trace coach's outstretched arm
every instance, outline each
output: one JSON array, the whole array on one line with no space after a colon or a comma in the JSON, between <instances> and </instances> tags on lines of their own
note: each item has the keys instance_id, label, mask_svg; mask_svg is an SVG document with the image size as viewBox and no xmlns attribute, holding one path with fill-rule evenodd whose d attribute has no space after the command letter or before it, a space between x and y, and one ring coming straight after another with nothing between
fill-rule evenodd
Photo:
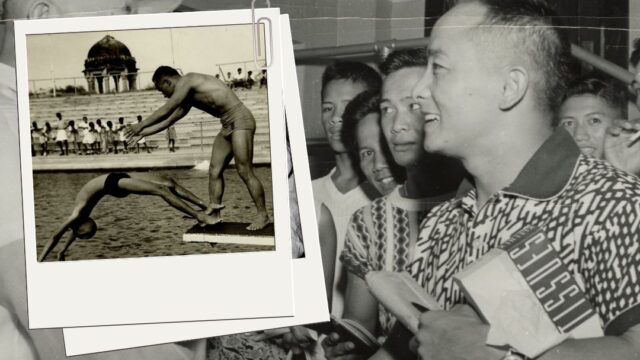
<instances>
[{"instance_id":1,"label":"coach's outstretched arm","mask_svg":"<svg viewBox=\"0 0 640 360\"><path fill-rule=\"evenodd\" d=\"M184 76L175 84L175 90L167 102L138 124L131 125L130 127L125 130L125 135L129 138L139 134L144 129L170 117L171 115L185 103L191 91L193 85L191 80L188 76Z\"/></svg>"},{"instance_id":2,"label":"coach's outstretched arm","mask_svg":"<svg viewBox=\"0 0 640 360\"><path fill-rule=\"evenodd\" d=\"M141 138L155 134L166 129L175 123L186 115L190 111L190 106L182 106L178 108L167 118L158 123L149 126L140 130L137 135L127 136L127 144L132 145L138 142Z\"/></svg>"}]
</instances>

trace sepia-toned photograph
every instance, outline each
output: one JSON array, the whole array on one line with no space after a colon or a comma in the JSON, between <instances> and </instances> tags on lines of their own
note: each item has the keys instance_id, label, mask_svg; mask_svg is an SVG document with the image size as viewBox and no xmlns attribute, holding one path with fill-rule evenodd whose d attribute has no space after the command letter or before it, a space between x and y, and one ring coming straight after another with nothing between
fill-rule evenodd
<instances>
[{"instance_id":1,"label":"sepia-toned photograph","mask_svg":"<svg viewBox=\"0 0 640 360\"><path fill-rule=\"evenodd\" d=\"M267 71L254 63L251 42L252 25L222 25L218 26L28 35L27 40L30 118L36 228L39 261L104 259L274 250L272 200L273 196L268 115ZM264 36L260 36L258 62L263 65L265 56ZM245 46L236 46L239 39L245 40Z\"/></svg>"},{"instance_id":2,"label":"sepia-toned photograph","mask_svg":"<svg viewBox=\"0 0 640 360\"><path fill-rule=\"evenodd\" d=\"M16 65L25 238L29 314L30 328L89 326L291 316L293 308L286 141L282 86L279 22L273 23L279 14L277 10L263 12L263 18L272 22L267 26L253 23L249 11L56 19L15 22ZM235 79L224 73L234 70Z\"/></svg>"}]
</instances>

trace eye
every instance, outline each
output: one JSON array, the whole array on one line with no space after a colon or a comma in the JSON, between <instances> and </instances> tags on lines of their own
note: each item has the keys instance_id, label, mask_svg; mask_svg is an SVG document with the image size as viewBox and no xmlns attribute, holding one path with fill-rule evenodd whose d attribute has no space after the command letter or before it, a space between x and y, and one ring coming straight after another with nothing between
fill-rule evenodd
<instances>
[{"instance_id":1,"label":"eye","mask_svg":"<svg viewBox=\"0 0 640 360\"><path fill-rule=\"evenodd\" d=\"M604 122L603 121L601 118L597 117L593 117L589 119L589 124L592 125L598 125Z\"/></svg>"},{"instance_id":2,"label":"eye","mask_svg":"<svg viewBox=\"0 0 640 360\"><path fill-rule=\"evenodd\" d=\"M418 103L410 103L408 106L409 110L413 112L422 110L421 109L421 105Z\"/></svg>"},{"instance_id":3,"label":"eye","mask_svg":"<svg viewBox=\"0 0 640 360\"><path fill-rule=\"evenodd\" d=\"M373 155L373 151L368 149L365 149L360 151L360 159L365 159L371 157Z\"/></svg>"},{"instance_id":4,"label":"eye","mask_svg":"<svg viewBox=\"0 0 640 360\"><path fill-rule=\"evenodd\" d=\"M327 105L322 105L322 113L325 113L332 112L334 108L332 105L326 104Z\"/></svg>"},{"instance_id":5,"label":"eye","mask_svg":"<svg viewBox=\"0 0 640 360\"><path fill-rule=\"evenodd\" d=\"M573 120L572 120L566 119L568 120L562 120L560 123L560 125L566 128L570 128L574 127L575 123Z\"/></svg>"},{"instance_id":6,"label":"eye","mask_svg":"<svg viewBox=\"0 0 640 360\"><path fill-rule=\"evenodd\" d=\"M437 75L441 73L444 69L445 71L445 67L444 67L440 64L436 62L433 62L432 65L432 73L433 75Z\"/></svg>"},{"instance_id":7,"label":"eye","mask_svg":"<svg viewBox=\"0 0 640 360\"><path fill-rule=\"evenodd\" d=\"M390 106L381 106L380 110L383 115L392 113L395 110Z\"/></svg>"}]
</instances>

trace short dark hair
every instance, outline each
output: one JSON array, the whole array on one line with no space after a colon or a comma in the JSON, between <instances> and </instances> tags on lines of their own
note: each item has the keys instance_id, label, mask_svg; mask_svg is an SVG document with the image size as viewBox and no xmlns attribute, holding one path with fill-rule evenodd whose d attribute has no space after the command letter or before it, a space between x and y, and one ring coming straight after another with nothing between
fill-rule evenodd
<instances>
[{"instance_id":1,"label":"short dark hair","mask_svg":"<svg viewBox=\"0 0 640 360\"><path fill-rule=\"evenodd\" d=\"M120 121L124 121L124 117L119 117L118 120Z\"/></svg>"},{"instance_id":2,"label":"short dark hair","mask_svg":"<svg viewBox=\"0 0 640 360\"><path fill-rule=\"evenodd\" d=\"M97 230L97 225L93 219L89 217L77 220L71 224L71 228L75 236L81 239L90 239L96 234Z\"/></svg>"},{"instance_id":3,"label":"short dark hair","mask_svg":"<svg viewBox=\"0 0 640 360\"><path fill-rule=\"evenodd\" d=\"M427 66L428 60L427 52L426 48L413 48L409 49L402 49L391 52L380 65L379 69L385 76L407 67L416 67Z\"/></svg>"},{"instance_id":4,"label":"short dark hair","mask_svg":"<svg viewBox=\"0 0 640 360\"><path fill-rule=\"evenodd\" d=\"M640 62L640 38L636 38L633 42L633 49L630 58L630 62L633 67L637 67L639 62Z\"/></svg>"},{"instance_id":5,"label":"short dark hair","mask_svg":"<svg viewBox=\"0 0 640 360\"><path fill-rule=\"evenodd\" d=\"M480 29L474 29L473 33L482 42L482 46L491 46L487 40L488 31L501 37L499 43L493 41L493 47L498 46L502 49L508 49L514 54L519 54L533 69L530 75L534 75L532 83L540 105L549 113L554 114L560 104L559 100L566 90L566 86L572 79L572 58L570 52L570 44L557 15L548 5L547 1L543 0L460 0L455 3L478 3L485 6L487 10L484 20L479 24Z\"/></svg>"},{"instance_id":6,"label":"short dark hair","mask_svg":"<svg viewBox=\"0 0 640 360\"><path fill-rule=\"evenodd\" d=\"M58 112L54 115L58 118L62 118L62 114L59 112Z\"/></svg>"},{"instance_id":7,"label":"short dark hair","mask_svg":"<svg viewBox=\"0 0 640 360\"><path fill-rule=\"evenodd\" d=\"M582 95L592 95L605 101L610 106L617 111L619 111L621 116L626 116L626 91L615 83L611 81L606 81L593 76L587 76L575 80L569 84L566 92L562 99L563 102L570 98L570 97Z\"/></svg>"},{"instance_id":8,"label":"short dark hair","mask_svg":"<svg viewBox=\"0 0 640 360\"><path fill-rule=\"evenodd\" d=\"M354 61L337 61L327 67L322 76L322 86L321 95L324 99L324 91L328 83L335 80L349 80L355 83L360 83L364 85L367 90L371 90L375 93L379 93L382 81L380 75L371 67L363 63Z\"/></svg>"},{"instance_id":9,"label":"short dark hair","mask_svg":"<svg viewBox=\"0 0 640 360\"><path fill-rule=\"evenodd\" d=\"M142 116L141 115L137 115L136 119L137 118L139 120L143 119L142 118Z\"/></svg>"},{"instance_id":10,"label":"short dark hair","mask_svg":"<svg viewBox=\"0 0 640 360\"><path fill-rule=\"evenodd\" d=\"M357 128L360 121L368 115L373 113L380 114L380 96L378 91L367 90L359 94L348 103L344 111L342 118L343 123L341 133L342 142L351 156L359 162L357 136Z\"/></svg>"},{"instance_id":11,"label":"short dark hair","mask_svg":"<svg viewBox=\"0 0 640 360\"><path fill-rule=\"evenodd\" d=\"M157 83L161 78L166 77L179 76L180 75L177 70L169 66L159 66L155 71L152 77L152 83Z\"/></svg>"}]
</instances>

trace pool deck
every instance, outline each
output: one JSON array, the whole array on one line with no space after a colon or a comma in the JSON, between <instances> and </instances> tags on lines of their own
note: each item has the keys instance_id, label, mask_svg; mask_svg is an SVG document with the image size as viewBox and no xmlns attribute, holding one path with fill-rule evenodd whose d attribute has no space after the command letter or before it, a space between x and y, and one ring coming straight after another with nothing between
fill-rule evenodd
<instances>
[{"instance_id":1,"label":"pool deck","mask_svg":"<svg viewBox=\"0 0 640 360\"><path fill-rule=\"evenodd\" d=\"M90 171L113 170L136 170L164 168L166 169L175 168L192 168L210 158L210 150L201 152L185 151L168 152L165 150L161 150L150 153L141 152L140 154L130 153L126 154L78 155L61 156L54 151L47 156L37 156L32 158L32 168L34 172L57 171ZM257 156L254 160L254 165L266 165L270 163L264 156Z\"/></svg>"}]
</instances>

